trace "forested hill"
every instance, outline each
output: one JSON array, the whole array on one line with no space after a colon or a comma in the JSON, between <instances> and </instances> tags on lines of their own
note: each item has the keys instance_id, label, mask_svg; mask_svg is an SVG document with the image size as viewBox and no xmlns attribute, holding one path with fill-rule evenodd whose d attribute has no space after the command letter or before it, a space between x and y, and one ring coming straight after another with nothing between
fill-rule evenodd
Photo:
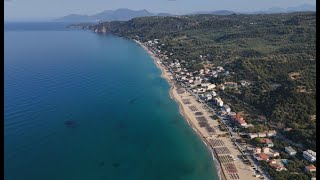
<instances>
[{"instance_id":1,"label":"forested hill","mask_svg":"<svg viewBox=\"0 0 320 180\"><path fill-rule=\"evenodd\" d=\"M83 26L82 28L90 29L96 32L104 32L130 38L138 38L143 41L157 39L165 46L160 47L162 51L173 52L168 61L176 59L185 61L184 66L190 70L196 70L201 68L206 64L222 65L233 74L223 78L219 81L234 81L247 80L252 81L254 85L236 92L228 92L229 94L250 105L266 116L269 122L266 128L275 127L280 130L286 127L293 128L291 132L283 132L287 137L292 139L296 142L301 143L307 148L315 149L316 91L316 12L301 12L300 13L243 15L232 14L227 16L199 15L161 17L147 17L137 18L124 22L114 22ZM201 55L208 55L205 60L198 57ZM239 110L243 110L243 107L232 104Z\"/></svg>"}]
</instances>

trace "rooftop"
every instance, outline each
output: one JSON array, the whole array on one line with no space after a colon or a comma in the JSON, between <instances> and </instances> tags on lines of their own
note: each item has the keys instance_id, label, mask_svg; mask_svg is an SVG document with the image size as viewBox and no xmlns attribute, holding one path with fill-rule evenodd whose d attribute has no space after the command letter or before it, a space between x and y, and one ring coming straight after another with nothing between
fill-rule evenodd
<instances>
[{"instance_id":1,"label":"rooftop","mask_svg":"<svg viewBox=\"0 0 320 180\"><path fill-rule=\"evenodd\" d=\"M310 171L310 170L313 171L311 170L316 170L316 167L313 165L307 165L309 166L305 166L305 170L306 169Z\"/></svg>"},{"instance_id":2,"label":"rooftop","mask_svg":"<svg viewBox=\"0 0 320 180\"><path fill-rule=\"evenodd\" d=\"M260 153L259 156L262 160L266 160L270 157L269 156L263 153Z\"/></svg>"}]
</instances>

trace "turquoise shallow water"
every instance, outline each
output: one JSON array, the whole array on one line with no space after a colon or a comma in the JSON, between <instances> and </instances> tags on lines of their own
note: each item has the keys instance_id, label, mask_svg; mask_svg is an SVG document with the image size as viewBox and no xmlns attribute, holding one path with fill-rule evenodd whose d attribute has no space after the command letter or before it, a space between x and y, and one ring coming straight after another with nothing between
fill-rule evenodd
<instances>
[{"instance_id":1,"label":"turquoise shallow water","mask_svg":"<svg viewBox=\"0 0 320 180\"><path fill-rule=\"evenodd\" d=\"M30 28L22 29L17 30L5 30L4 38L4 112L4 137L4 171L6 180L100 180L135 179L139 180L162 179L176 179L197 180L218 179L210 153L205 146L181 116L178 110L178 105L168 96L169 84L160 77L160 72L153 63L148 54L138 45L134 42L109 35L102 36L86 31L43 28ZM71 121L75 123L72 127L66 126L64 121Z\"/></svg>"}]
</instances>

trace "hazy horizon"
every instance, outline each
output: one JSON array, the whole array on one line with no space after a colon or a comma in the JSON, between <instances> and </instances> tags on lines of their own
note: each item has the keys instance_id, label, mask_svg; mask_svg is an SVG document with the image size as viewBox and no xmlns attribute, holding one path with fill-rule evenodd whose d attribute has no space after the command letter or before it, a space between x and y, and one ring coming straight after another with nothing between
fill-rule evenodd
<instances>
[{"instance_id":1,"label":"hazy horizon","mask_svg":"<svg viewBox=\"0 0 320 180\"><path fill-rule=\"evenodd\" d=\"M271 8L286 8L298 6L306 4L311 5L316 5L316 0L286 0L278 1L274 0L266 1L244 0L240 2L235 0L216 1L208 0L203 0L195 2L191 0L162 0L157 1L137 0L134 2L127 0L118 0L120 1L107 0L103 1L99 0L86 1L82 0L55 1L41 0L29 0L28 2L20 0L4 0L4 21L45 21L50 20L71 14L92 15L107 10L115 10L121 8L125 8L133 10L141 10L145 9L150 12L155 13L160 13L183 14L201 11L230 10L230 11L243 12L262 11Z\"/></svg>"}]
</instances>

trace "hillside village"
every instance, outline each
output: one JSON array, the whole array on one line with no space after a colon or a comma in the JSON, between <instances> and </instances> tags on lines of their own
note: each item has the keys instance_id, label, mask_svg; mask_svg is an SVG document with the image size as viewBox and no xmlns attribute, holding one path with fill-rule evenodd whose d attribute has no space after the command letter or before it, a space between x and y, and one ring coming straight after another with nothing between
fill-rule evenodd
<instances>
[{"instance_id":1,"label":"hillside village","mask_svg":"<svg viewBox=\"0 0 320 180\"><path fill-rule=\"evenodd\" d=\"M162 64L166 66L169 71L174 75L174 80L179 83L183 87L190 92L197 98L199 102L206 104L213 108L217 111L216 119L220 119L219 121L226 131L230 134L230 138L239 146L244 156L251 158L260 163L260 166L267 170L270 168L278 172L283 171L288 171L294 161L289 159L299 157L297 158L304 163L299 168L298 166L299 172L294 173L304 173L311 177L315 176L316 169L315 165L316 157L316 152L311 150L298 148L300 150L297 150L289 145L283 148L274 145L273 140L279 141L276 130L258 131L249 133L245 130L250 127L254 127L254 125L246 122L246 119L242 112L235 112L232 108L232 104L227 104L219 95L220 93L230 89L238 90L244 87L250 87L252 82L244 80L237 82L230 82L212 83L212 79L218 78L220 76L231 76L233 73L221 66L212 66L209 68L200 69L199 71L191 71L184 67L185 61L183 60L169 58L175 53L173 52L162 51L162 47L165 47L165 44L161 44L161 40L157 39L153 39L143 43L158 56ZM209 56L207 55L200 55L199 59L204 60ZM257 173L257 177L264 178ZM135 39L140 40L138 35ZM264 117L259 118L264 120Z\"/></svg>"}]
</instances>

